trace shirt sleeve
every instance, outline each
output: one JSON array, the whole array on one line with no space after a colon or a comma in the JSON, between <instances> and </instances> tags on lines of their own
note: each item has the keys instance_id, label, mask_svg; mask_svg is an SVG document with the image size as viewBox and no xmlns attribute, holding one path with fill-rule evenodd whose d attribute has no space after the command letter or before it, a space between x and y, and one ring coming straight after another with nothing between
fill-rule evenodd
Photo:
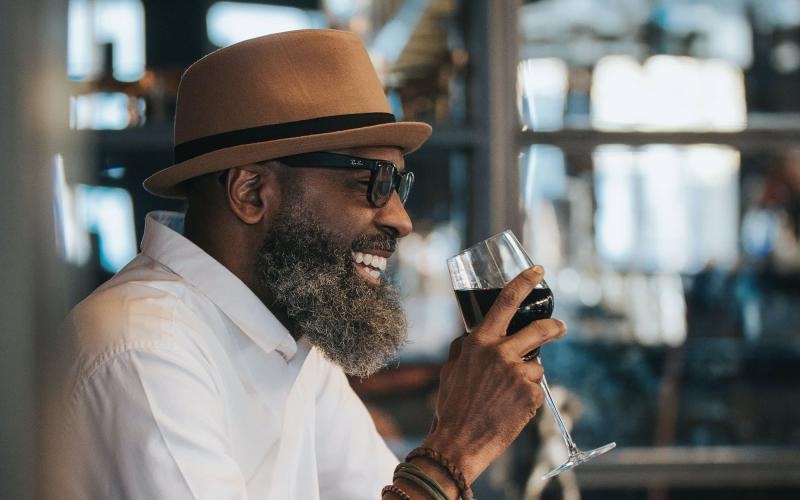
<instances>
[{"instance_id":1,"label":"shirt sleeve","mask_svg":"<svg viewBox=\"0 0 800 500\"><path fill-rule=\"evenodd\" d=\"M75 468L66 496L70 498L117 498L154 500L165 499L247 499L244 477L229 452L224 411L207 363L198 356L175 349L150 346L119 352L103 362L77 385L70 401L72 430L74 434L71 461Z\"/></svg>"},{"instance_id":2,"label":"shirt sleeve","mask_svg":"<svg viewBox=\"0 0 800 500\"><path fill-rule=\"evenodd\" d=\"M324 382L321 387L318 398L317 437L317 453L320 489L320 498L327 500L351 499L356 500L374 500L380 497L381 487L392 482L393 471L399 461L376 430L375 424L363 403L353 390L341 368L324 359L323 364Z\"/></svg>"}]
</instances>

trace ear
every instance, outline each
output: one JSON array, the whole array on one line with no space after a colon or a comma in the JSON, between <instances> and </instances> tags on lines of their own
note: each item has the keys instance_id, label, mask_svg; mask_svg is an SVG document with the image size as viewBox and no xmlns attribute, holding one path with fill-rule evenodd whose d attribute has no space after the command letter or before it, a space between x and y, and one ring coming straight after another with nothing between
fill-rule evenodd
<instances>
[{"instance_id":1,"label":"ear","mask_svg":"<svg viewBox=\"0 0 800 500\"><path fill-rule=\"evenodd\" d=\"M229 169L226 178L226 191L229 208L243 223L251 225L261 223L269 218L280 203L279 197L280 193L278 177L274 171L267 165L251 164Z\"/></svg>"}]
</instances>

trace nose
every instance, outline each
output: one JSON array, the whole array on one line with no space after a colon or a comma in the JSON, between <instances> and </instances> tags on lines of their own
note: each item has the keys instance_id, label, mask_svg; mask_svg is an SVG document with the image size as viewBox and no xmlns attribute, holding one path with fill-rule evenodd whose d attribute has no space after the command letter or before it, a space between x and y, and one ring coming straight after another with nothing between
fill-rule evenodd
<instances>
[{"instance_id":1,"label":"nose","mask_svg":"<svg viewBox=\"0 0 800 500\"><path fill-rule=\"evenodd\" d=\"M377 210L375 218L375 223L384 230L395 234L400 238L407 236L411 232L413 228L411 220L397 192L393 192L388 202L382 207Z\"/></svg>"}]
</instances>

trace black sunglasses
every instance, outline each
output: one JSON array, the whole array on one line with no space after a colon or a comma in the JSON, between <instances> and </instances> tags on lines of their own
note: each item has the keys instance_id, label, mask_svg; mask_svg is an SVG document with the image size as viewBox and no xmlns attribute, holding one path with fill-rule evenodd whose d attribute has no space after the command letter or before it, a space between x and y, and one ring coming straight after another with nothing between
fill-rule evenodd
<instances>
[{"instance_id":1,"label":"black sunglasses","mask_svg":"<svg viewBox=\"0 0 800 500\"><path fill-rule=\"evenodd\" d=\"M395 189L404 205L414 182L414 173L409 171L399 172L395 165L390 161L369 159L328 152L313 152L279 158L275 160L292 167L330 168L343 169L363 169L370 170L371 174L367 191L367 198L372 205L377 208L385 206Z\"/></svg>"}]
</instances>

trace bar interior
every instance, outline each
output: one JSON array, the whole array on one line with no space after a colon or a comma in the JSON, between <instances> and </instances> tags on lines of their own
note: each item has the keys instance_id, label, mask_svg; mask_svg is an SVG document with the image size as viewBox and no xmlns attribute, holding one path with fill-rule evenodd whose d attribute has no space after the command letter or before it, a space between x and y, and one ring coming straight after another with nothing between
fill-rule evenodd
<instances>
[{"instance_id":1,"label":"bar interior","mask_svg":"<svg viewBox=\"0 0 800 500\"><path fill-rule=\"evenodd\" d=\"M542 348L541 357L553 397L574 440L588 450L615 440L615 450L546 481L540 477L568 455L552 417L543 409L502 456L471 486L477 498L541 500L800 499L800 0L342 0L264 1L43 0L5 3L0 8L0 107L3 111L0 139L2 245L0 258L0 498L60 498L48 481L61 415L53 402L65 371L66 342L57 328L69 310L138 254L147 212L184 209L184 202L154 197L142 187L143 180L173 162L173 120L180 76L192 62L217 49L258 36L300 29L331 28L355 32L366 45L396 118L432 124L431 140L405 160L416 177L406 208L414 223L413 233L401 239L388 273L400 289L408 320L408 344L388 367L367 379L349 379L393 453L400 458L419 445L429 429L441 370L451 341L465 331L446 261L466 247L511 228L536 264L544 266L558 316L569 325L569 335Z\"/></svg>"}]
</instances>

